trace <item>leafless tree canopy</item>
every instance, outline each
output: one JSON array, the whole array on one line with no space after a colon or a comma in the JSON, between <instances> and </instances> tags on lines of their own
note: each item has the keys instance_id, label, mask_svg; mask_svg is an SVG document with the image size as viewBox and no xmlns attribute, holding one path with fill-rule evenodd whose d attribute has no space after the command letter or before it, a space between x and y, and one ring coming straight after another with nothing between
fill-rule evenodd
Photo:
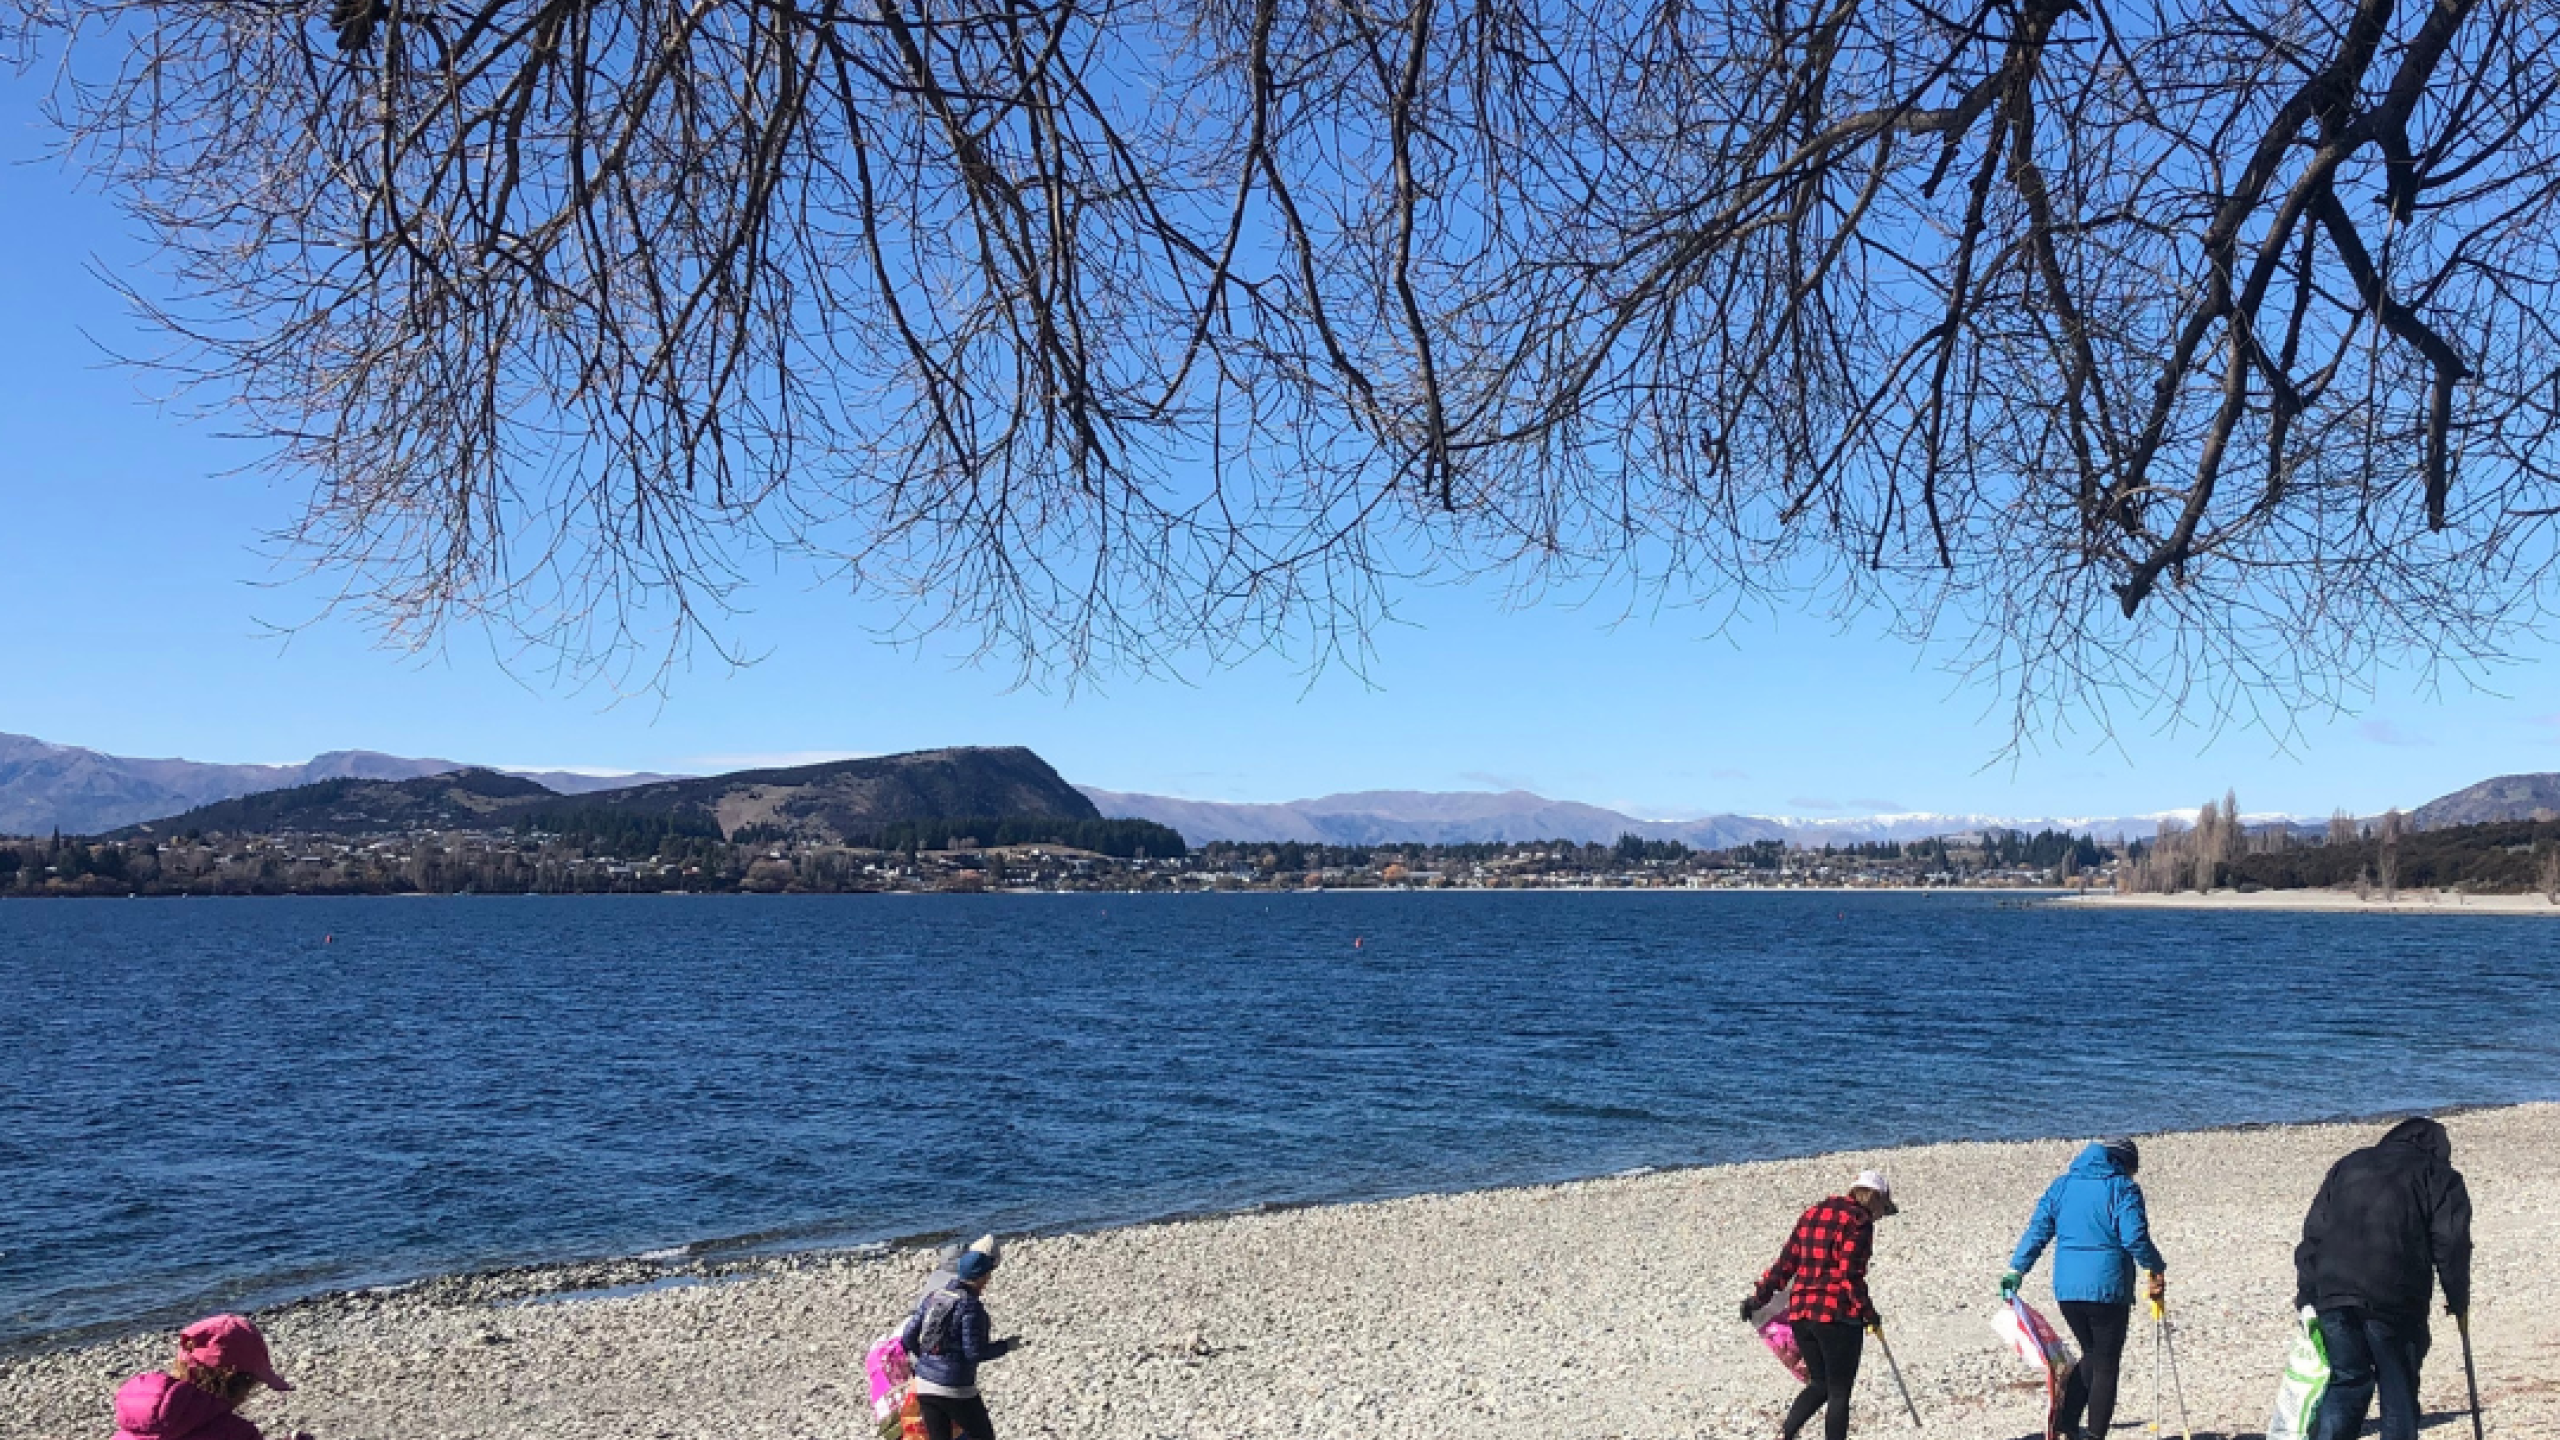
<instances>
[{"instance_id":1,"label":"leafless tree canopy","mask_svg":"<svg viewBox=\"0 0 2560 1440\"><path fill-rule=\"evenodd\" d=\"M134 287L183 344L174 359L313 496L300 539L399 635L424 636L466 614L526 625L592 660L634 640L633 615L690 625L746 565L801 551L1037 673L1279 643L1317 660L1355 646L1406 576L1468 573L1672 603L1740 597L1883 613L2003 678L2024 722L2125 698L2218 712L2351 694L2378 660L2478 661L2539 610L2552 557L2553 460L2560 0L2199 0L2112 6L2026 0L1014 0L4 0L75 145L165 241L174 281Z\"/></svg>"}]
</instances>

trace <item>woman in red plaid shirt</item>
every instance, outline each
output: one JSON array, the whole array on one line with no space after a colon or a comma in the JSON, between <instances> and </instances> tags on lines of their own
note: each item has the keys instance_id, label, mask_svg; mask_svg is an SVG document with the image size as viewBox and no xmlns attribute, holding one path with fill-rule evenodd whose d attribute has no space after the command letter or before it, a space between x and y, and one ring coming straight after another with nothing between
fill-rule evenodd
<instances>
[{"instance_id":1,"label":"woman in red plaid shirt","mask_svg":"<svg viewBox=\"0 0 2560 1440\"><path fill-rule=\"evenodd\" d=\"M1866 1170L1846 1195L1826 1198L1803 1212L1779 1257L1740 1309L1746 1322L1779 1291L1790 1286L1786 1318L1794 1332L1808 1381L1791 1407L1781 1432L1785 1440L1794 1440L1817 1410L1825 1410L1825 1440L1844 1440L1848 1433L1851 1394L1862 1356L1865 1329L1882 1327L1865 1279L1872 1251L1874 1220L1898 1212L1885 1175Z\"/></svg>"}]
</instances>

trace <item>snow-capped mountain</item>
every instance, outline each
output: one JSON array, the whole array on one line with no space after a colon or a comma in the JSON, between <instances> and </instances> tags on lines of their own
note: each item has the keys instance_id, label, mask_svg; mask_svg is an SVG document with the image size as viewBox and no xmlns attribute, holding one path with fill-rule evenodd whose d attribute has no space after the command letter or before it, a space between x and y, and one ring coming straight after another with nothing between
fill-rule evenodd
<instances>
[{"instance_id":1,"label":"snow-capped mountain","mask_svg":"<svg viewBox=\"0 0 2560 1440\"><path fill-rule=\"evenodd\" d=\"M1178 830L1194 845L1223 840L1337 844L1512 842L1543 840L1609 843L1626 833L1713 849L1773 839L1808 845L1901 841L1975 834L1988 829L2061 830L2113 840L2152 836L2163 819L2192 820L2191 810L2108 816L2026 817L1922 812L1830 817L1730 814L1675 820L1651 819L1593 805L1554 800L1525 791L1479 792L1369 791L1266 804L1210 802L1079 786L1106 815L1152 820ZM2243 816L2247 824L2294 823L2288 816Z\"/></svg>"}]
</instances>

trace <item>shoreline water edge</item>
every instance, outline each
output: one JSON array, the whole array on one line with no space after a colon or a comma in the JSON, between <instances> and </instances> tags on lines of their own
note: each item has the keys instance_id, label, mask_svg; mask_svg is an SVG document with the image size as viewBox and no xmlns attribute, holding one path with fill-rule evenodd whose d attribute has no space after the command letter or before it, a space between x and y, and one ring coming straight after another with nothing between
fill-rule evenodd
<instances>
[{"instance_id":1,"label":"shoreline water edge","mask_svg":"<svg viewBox=\"0 0 2560 1440\"><path fill-rule=\"evenodd\" d=\"M2041 1423L2040 1381L2003 1350L1990 1325L2006 1254L2043 1184L2071 1158L2078 1141L1962 1142L1661 1171L1559 1184L1259 1211L1013 1241L988 1305L1028 1346L986 1373L988 1395L1006 1435L1130 1439L1397 1434L1425 1437L1766 1437L1793 1387L1731 1310L1778 1248L1796 1211L1871 1165L1889 1170L1905 1212L1879 1225L1874 1291L1926 1425L1913 1433L1881 1375L1859 1385L1859 1430L2011 1440ZM572 1440L645 1434L673 1440L840 1440L868 1428L861 1350L900 1319L930 1263L930 1249L869 1247L738 1258L646 1258L448 1276L298 1301L260 1315L298 1388L248 1412L274 1436L305 1429L321 1440ZM2144 1177L2170 1277L2178 1356L2197 1436L2252 1436L2263 1428L2288 1334L2292 1243L2326 1166L2384 1129L2381 1121L2188 1131L2144 1137ZM2560 1103L2445 1114L2478 1214L2474 1333L2492 1434L2560 1434L2560 1378L2544 1373L2560 1328L2541 1296L2560 1261L2560 1214L2545 1167L2560 1147ZM166 1359L167 1336L154 1333L0 1358L0 1440L103 1434L115 1384ZM2432 1417L2462 1409L2462 1372L2449 1321L2440 1319L2422 1407ZM2148 1342L2136 1335L2117 1427L2138 1434L2149 1421Z\"/></svg>"},{"instance_id":2,"label":"shoreline water edge","mask_svg":"<svg viewBox=\"0 0 2560 1440\"><path fill-rule=\"evenodd\" d=\"M1598 896L1773 897L1798 896L1959 898L2016 908L2049 904L2105 911L2197 910L2234 912L2533 917L2560 919L2560 902L2540 892L2498 893L2454 889L2408 889L2389 896L2322 887L2157 893L2043 884L1878 885L1770 884L1718 886L1551 885L1503 889L1393 885L1369 886L1313 886L1271 891L1167 890L1017 887L966 891L896 890L775 895L746 892L635 891L624 893L302 893L218 895L9 896L5 899L113 899L229 903L292 900L358 902L713 899L753 903L777 900L944 898L958 893L984 899L1021 898L1232 897L1447 896Z\"/></svg>"}]
</instances>

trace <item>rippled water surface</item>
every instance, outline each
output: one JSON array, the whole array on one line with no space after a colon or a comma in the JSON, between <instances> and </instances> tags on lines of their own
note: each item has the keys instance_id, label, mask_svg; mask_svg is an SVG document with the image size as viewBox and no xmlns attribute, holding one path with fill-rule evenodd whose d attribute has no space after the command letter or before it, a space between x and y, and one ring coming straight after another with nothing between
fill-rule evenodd
<instances>
[{"instance_id":1,"label":"rippled water surface","mask_svg":"<svg viewBox=\"0 0 2560 1440\"><path fill-rule=\"evenodd\" d=\"M1893 1142L2151 1130L2560 1097L2560 922L2498 917L2081 912L1957 896L1341 894L1337 895L319 900L9 903L0 914L0 1345L448 1270L689 1246L750 1248L1122 1222L1168 1214L1522 1182Z\"/></svg>"}]
</instances>

